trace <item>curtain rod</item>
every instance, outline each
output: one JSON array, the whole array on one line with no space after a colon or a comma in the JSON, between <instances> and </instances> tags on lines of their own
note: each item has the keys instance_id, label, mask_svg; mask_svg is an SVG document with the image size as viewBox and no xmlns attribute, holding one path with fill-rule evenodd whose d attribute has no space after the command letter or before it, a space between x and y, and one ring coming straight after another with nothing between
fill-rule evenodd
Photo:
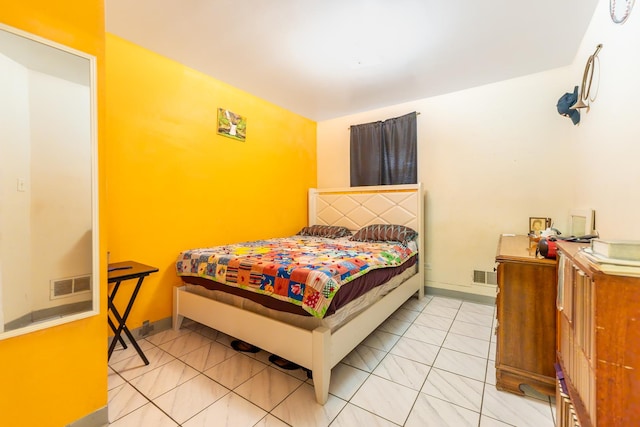
<instances>
[{"instance_id":1,"label":"curtain rod","mask_svg":"<svg viewBox=\"0 0 640 427\"><path fill-rule=\"evenodd\" d=\"M352 126L356 126L358 125L353 125L349 127L348 129L350 132L350 130ZM420 112L416 112L416 115L420 115L421 113Z\"/></svg>"}]
</instances>

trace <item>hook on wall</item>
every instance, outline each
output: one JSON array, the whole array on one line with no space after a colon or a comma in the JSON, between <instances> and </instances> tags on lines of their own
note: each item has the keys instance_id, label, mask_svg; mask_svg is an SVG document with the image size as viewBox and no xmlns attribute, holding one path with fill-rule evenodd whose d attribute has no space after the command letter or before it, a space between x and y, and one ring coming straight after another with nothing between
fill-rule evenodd
<instances>
[{"instance_id":1,"label":"hook on wall","mask_svg":"<svg viewBox=\"0 0 640 427\"><path fill-rule=\"evenodd\" d=\"M591 97L591 87L592 87L596 58L598 61L598 71L599 69L599 61L598 54L604 45L598 44L594 53L590 55L585 66L581 88L580 95L576 103L570 107L573 109L577 109L586 108L588 113L590 106L590 102L595 101L597 94Z\"/></svg>"}]
</instances>

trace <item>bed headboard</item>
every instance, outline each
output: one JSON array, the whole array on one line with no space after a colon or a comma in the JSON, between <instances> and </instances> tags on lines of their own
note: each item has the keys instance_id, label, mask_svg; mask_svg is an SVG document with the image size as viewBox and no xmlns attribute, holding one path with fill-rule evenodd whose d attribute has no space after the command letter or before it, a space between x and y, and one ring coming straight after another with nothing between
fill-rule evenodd
<instances>
[{"instance_id":1,"label":"bed headboard","mask_svg":"<svg viewBox=\"0 0 640 427\"><path fill-rule=\"evenodd\" d=\"M336 225L343 226L355 231L367 225L378 223L395 224L405 225L417 231L423 237L423 198L422 183L417 184L321 189L309 189L309 225L319 224L324 225Z\"/></svg>"},{"instance_id":2,"label":"bed headboard","mask_svg":"<svg viewBox=\"0 0 640 427\"><path fill-rule=\"evenodd\" d=\"M426 231L424 225L424 197L422 183L417 184L321 189L310 188L309 193L309 225L335 225L344 226L354 231L368 225L377 223L398 224L410 227L418 232L418 251L420 255L418 266L419 283L425 284L425 268L426 260L425 251Z\"/></svg>"}]
</instances>

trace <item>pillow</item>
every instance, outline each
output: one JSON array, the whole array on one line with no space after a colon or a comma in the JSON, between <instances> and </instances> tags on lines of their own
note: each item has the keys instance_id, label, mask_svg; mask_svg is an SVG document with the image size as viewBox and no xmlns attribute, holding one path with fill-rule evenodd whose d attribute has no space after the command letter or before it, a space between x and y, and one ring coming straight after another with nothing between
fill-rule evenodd
<instances>
[{"instance_id":1,"label":"pillow","mask_svg":"<svg viewBox=\"0 0 640 427\"><path fill-rule=\"evenodd\" d=\"M392 224L373 224L362 228L355 233L350 239L354 241L394 241L401 242L405 244L409 241L415 239L418 234L415 230L405 226Z\"/></svg>"},{"instance_id":2,"label":"pillow","mask_svg":"<svg viewBox=\"0 0 640 427\"><path fill-rule=\"evenodd\" d=\"M313 236L331 238L338 238L348 236L352 234L348 228L340 226L318 225L314 225L305 227L299 232L296 234L306 236Z\"/></svg>"}]
</instances>

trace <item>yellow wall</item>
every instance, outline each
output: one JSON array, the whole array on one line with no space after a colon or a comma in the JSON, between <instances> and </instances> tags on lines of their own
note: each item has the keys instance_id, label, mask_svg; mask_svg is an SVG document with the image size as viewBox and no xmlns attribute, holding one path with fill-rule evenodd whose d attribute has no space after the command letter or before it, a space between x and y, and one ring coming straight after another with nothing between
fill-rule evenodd
<instances>
[{"instance_id":1,"label":"yellow wall","mask_svg":"<svg viewBox=\"0 0 640 427\"><path fill-rule=\"evenodd\" d=\"M107 195L110 262L133 260L158 267L160 271L146 279L128 322L130 328L140 327L144 320L157 321L171 316L173 286L180 283L174 272L174 262L180 250L245 240L295 234L307 222L307 189L316 185L316 123L108 33L106 37L107 123L108 152L107 157ZM224 108L247 117L247 140L242 142L216 134L217 108ZM132 283L122 287L116 304L124 308Z\"/></svg>"},{"instance_id":2,"label":"yellow wall","mask_svg":"<svg viewBox=\"0 0 640 427\"><path fill-rule=\"evenodd\" d=\"M0 426L63 426L104 407L107 403L106 350L106 279L101 279L101 311L100 315L52 328L0 341ZM103 115L104 8L102 0L67 0L54 2L46 0L0 0L0 22L35 34L96 56L98 61L98 81L99 126ZM104 181L103 166L104 140L99 127L99 148L100 202L104 201ZM102 253L106 252L105 226L101 230ZM102 263L107 261L103 256Z\"/></svg>"}]
</instances>

